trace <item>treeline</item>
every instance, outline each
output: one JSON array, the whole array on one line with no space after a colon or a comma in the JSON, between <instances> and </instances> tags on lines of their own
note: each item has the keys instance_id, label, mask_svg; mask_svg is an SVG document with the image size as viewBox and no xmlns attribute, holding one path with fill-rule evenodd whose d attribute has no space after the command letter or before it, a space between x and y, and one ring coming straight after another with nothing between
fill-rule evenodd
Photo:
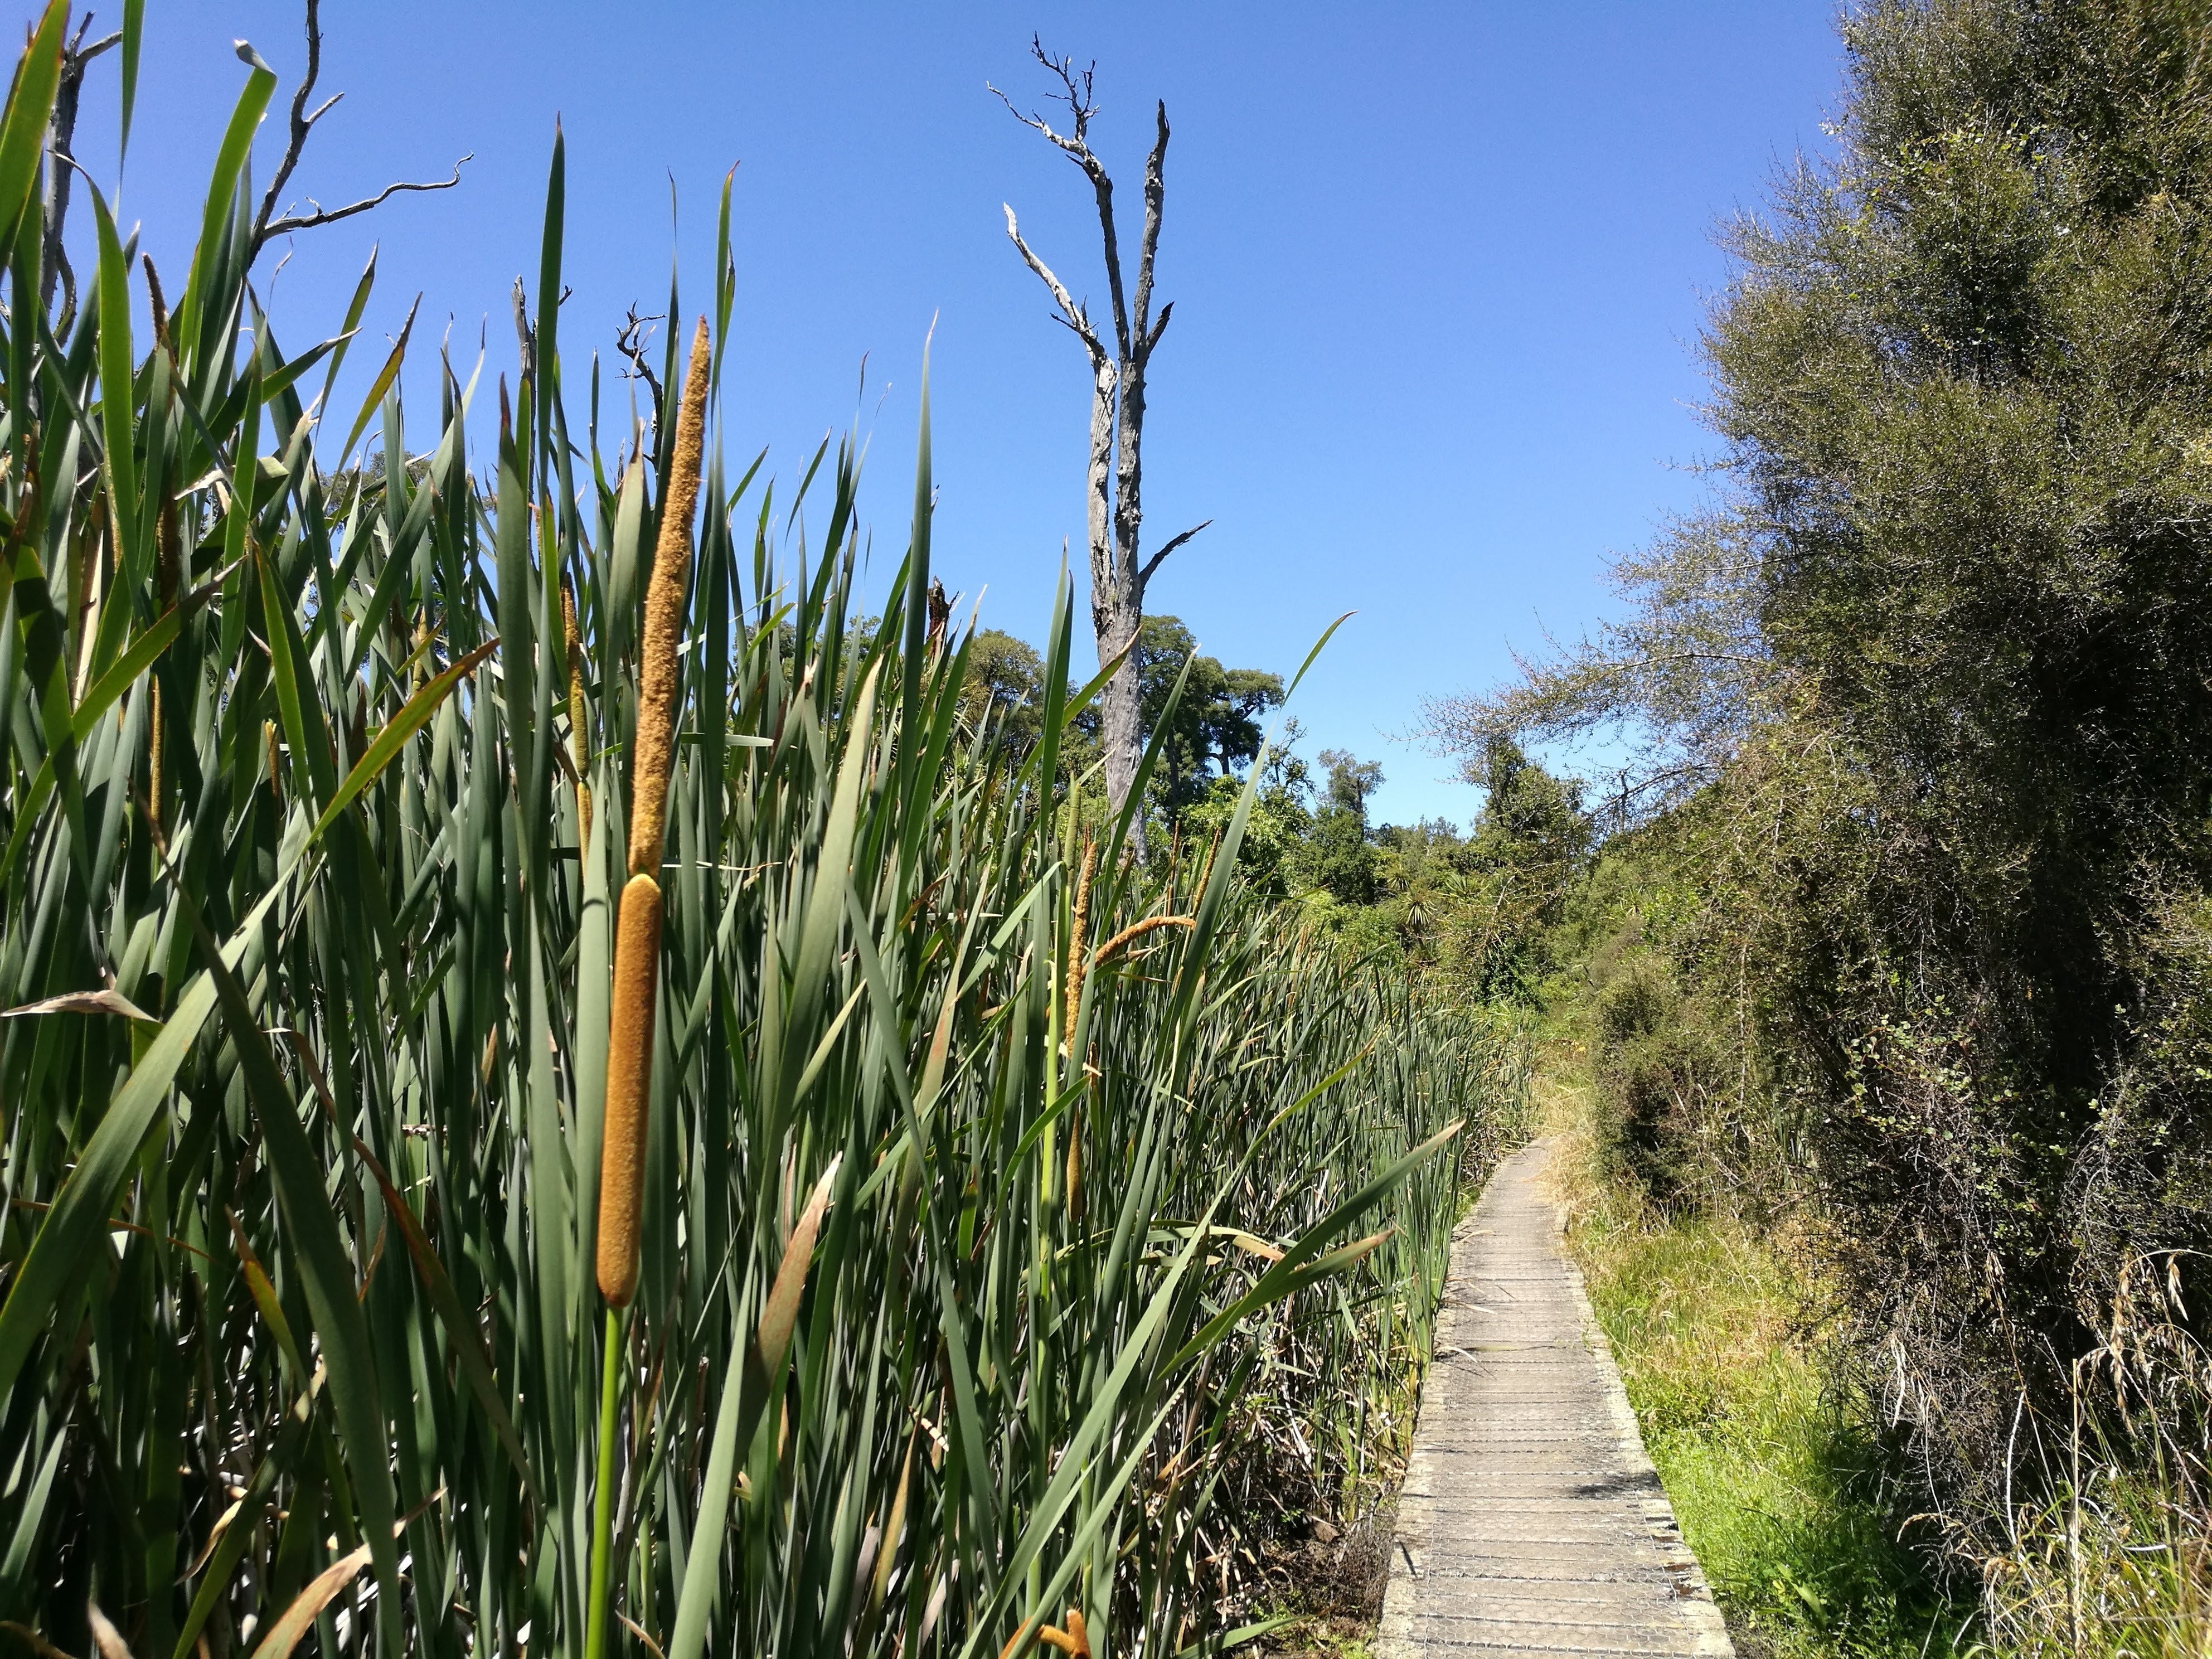
<instances>
[{"instance_id":1,"label":"treeline","mask_svg":"<svg viewBox=\"0 0 2212 1659\"><path fill-rule=\"evenodd\" d=\"M1728 236L1738 265L1704 333L1722 483L1711 504L1618 569L1630 616L1502 692L1439 706L1443 733L1468 753L1626 726L1645 746L1607 799L1633 830L1608 842L1587 903L1602 1054L1630 1156L1672 1202L1812 1206L1847 1289L1855 1352L1917 1476L1969 1537L1991 1540L2009 1495L2051 1488L2087 1412L2114 1455L2152 1458L2200 1354L2212 1232L2212 11L2150 0L1891 0L1844 17L1848 82L1829 157L1798 161ZM2123 1302L2133 1331L2160 1331L2178 1371L2117 1340Z\"/></svg>"},{"instance_id":2,"label":"treeline","mask_svg":"<svg viewBox=\"0 0 2212 1659\"><path fill-rule=\"evenodd\" d=\"M1468 832L1441 818L1406 825L1373 823L1369 802L1384 779L1381 765L1340 750L1321 750L1314 763L1297 751L1304 731L1292 718L1263 755L1263 719L1285 700L1281 678L1264 671L1230 668L1199 653L1190 630L1174 615L1145 617L1137 641L1142 732L1158 746L1144 805L1170 844L1212 844L1228 830L1250 788L1238 844L1240 868L1255 891L1291 906L1295 921L1352 958L1414 975L1434 1000L1470 1007L1533 1010L1542 1003L1545 981L1565 962L1557 931L1568 916L1597 835L1577 782L1556 777L1507 738L1486 745L1471 777L1485 787L1484 804ZM1035 649L1012 635L988 629L976 635L963 707L968 719L1018 758L1032 749L1044 703L1044 665ZM1104 811L1096 714L1087 710L1070 723L1058 761L1068 783Z\"/></svg>"}]
</instances>

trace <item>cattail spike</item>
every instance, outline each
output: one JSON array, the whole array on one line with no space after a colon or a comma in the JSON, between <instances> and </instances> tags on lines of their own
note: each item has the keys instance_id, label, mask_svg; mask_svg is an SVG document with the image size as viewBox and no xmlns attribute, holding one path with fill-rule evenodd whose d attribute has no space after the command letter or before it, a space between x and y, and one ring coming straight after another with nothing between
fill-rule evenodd
<instances>
[{"instance_id":1,"label":"cattail spike","mask_svg":"<svg viewBox=\"0 0 2212 1659\"><path fill-rule=\"evenodd\" d=\"M1087 837L1073 905L1069 946L1063 1027L1063 1043L1072 1045L1079 1008L1084 980L1090 899L1097 859L1097 844Z\"/></svg>"},{"instance_id":2,"label":"cattail spike","mask_svg":"<svg viewBox=\"0 0 2212 1659\"><path fill-rule=\"evenodd\" d=\"M154 829L157 831L162 828L164 786L163 725L161 685L157 680L149 684L150 695L149 751L149 776L147 809Z\"/></svg>"},{"instance_id":3,"label":"cattail spike","mask_svg":"<svg viewBox=\"0 0 2212 1659\"><path fill-rule=\"evenodd\" d=\"M164 292L150 253L141 252L141 259L149 294L149 309L156 343L167 350L171 346L168 327L168 312Z\"/></svg>"},{"instance_id":4,"label":"cattail spike","mask_svg":"<svg viewBox=\"0 0 2212 1659\"><path fill-rule=\"evenodd\" d=\"M1048 1625L1037 1631L1037 1638L1042 1644L1073 1659L1091 1659L1091 1650L1083 1616L1079 1609L1070 1608L1066 1615L1067 1628L1064 1630Z\"/></svg>"},{"instance_id":5,"label":"cattail spike","mask_svg":"<svg viewBox=\"0 0 2212 1659\"><path fill-rule=\"evenodd\" d=\"M702 315L697 325L680 407L645 609L638 713L633 750L629 868L639 874L659 868L665 836L666 796L680 696L678 673L690 554L690 528L700 488L710 351L708 325Z\"/></svg>"},{"instance_id":6,"label":"cattail spike","mask_svg":"<svg viewBox=\"0 0 2212 1659\"><path fill-rule=\"evenodd\" d=\"M605 1299L612 1308L627 1306L636 1290L641 1207L647 1133L657 981L662 921L662 894L652 877L639 873L625 884L620 901L609 1034L596 1260L597 1281Z\"/></svg>"},{"instance_id":7,"label":"cattail spike","mask_svg":"<svg viewBox=\"0 0 2212 1659\"><path fill-rule=\"evenodd\" d=\"M1195 917L1185 915L1156 915L1140 921L1122 930L1101 945L1091 957L1091 966L1095 969L1110 959L1125 947L1153 931L1165 927L1195 928Z\"/></svg>"},{"instance_id":8,"label":"cattail spike","mask_svg":"<svg viewBox=\"0 0 2212 1659\"><path fill-rule=\"evenodd\" d=\"M623 1307L635 1295L663 898L652 873L660 866L679 691L678 672L690 547L690 528L701 480L710 338L703 315L698 324L680 409L645 611L639 707L632 755L633 800L629 845L630 879L623 890L611 1013L597 1258L598 1284L610 1306Z\"/></svg>"},{"instance_id":9,"label":"cattail spike","mask_svg":"<svg viewBox=\"0 0 2212 1659\"><path fill-rule=\"evenodd\" d=\"M1072 1221L1081 1222L1085 1213L1080 1151L1083 1133L1083 1116L1079 1105L1070 1115L1068 1127L1068 1144L1064 1171L1066 1213Z\"/></svg>"}]
</instances>

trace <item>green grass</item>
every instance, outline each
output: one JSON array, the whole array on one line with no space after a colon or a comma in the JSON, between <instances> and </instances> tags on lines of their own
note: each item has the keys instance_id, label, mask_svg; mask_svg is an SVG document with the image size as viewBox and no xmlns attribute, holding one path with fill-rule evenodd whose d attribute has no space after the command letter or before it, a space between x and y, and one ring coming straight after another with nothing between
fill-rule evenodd
<instances>
[{"instance_id":1,"label":"green grass","mask_svg":"<svg viewBox=\"0 0 2212 1659\"><path fill-rule=\"evenodd\" d=\"M1571 1210L1570 1243L1584 1272L1594 1308L1612 1344L1650 1453L1743 1655L1783 1659L1907 1659L1953 1654L1974 1608L1942 1594L1897 1534L1902 1516L1881 1477L1881 1463L1803 1329L1814 1289L1797 1255L1734 1218L1668 1219L1605 1168L1590 1139L1577 1048L1554 1042L1539 1091L1565 1149L1558 1178Z\"/></svg>"},{"instance_id":2,"label":"green grass","mask_svg":"<svg viewBox=\"0 0 2212 1659\"><path fill-rule=\"evenodd\" d=\"M1595 1306L1620 1358L1629 1394L1685 1533L1733 1624L1779 1657L1947 1654L1966 1613L1939 1595L1893 1534L1897 1518L1882 1490L1879 1458L1826 1389L1820 1364L1790 1334L1795 1295L1786 1266L1738 1224L1708 1221L1582 1239Z\"/></svg>"},{"instance_id":3,"label":"green grass","mask_svg":"<svg viewBox=\"0 0 2212 1659\"><path fill-rule=\"evenodd\" d=\"M1647 1442L1680 1522L1748 1659L1916 1659L1919 1655L2004 1656L2008 1659L2197 1659L2212 1634L2212 1562L2201 1494L2186 1476L2206 1393L2204 1365L2172 1368L2175 1389L2144 1392L2168 1413L2173 1451L2163 1474L2096 1444L2085 1449L2079 1510L2066 1491L2019 1504L2009 1520L2011 1547L1982 1564L1981 1595L1946 1595L1898 1534L1905 1510L1856 1409L1836 1391L1820 1353L1802 1334L1808 1284L1798 1258L1731 1218L1666 1220L1620 1187L1589 1178L1587 1164L1573 1176L1577 1207L1571 1238Z\"/></svg>"}]
</instances>

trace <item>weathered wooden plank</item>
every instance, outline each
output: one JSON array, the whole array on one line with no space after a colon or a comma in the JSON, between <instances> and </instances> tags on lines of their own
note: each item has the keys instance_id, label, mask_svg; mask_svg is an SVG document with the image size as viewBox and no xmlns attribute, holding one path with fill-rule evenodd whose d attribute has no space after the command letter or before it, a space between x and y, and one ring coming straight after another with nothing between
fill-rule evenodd
<instances>
[{"instance_id":1,"label":"weathered wooden plank","mask_svg":"<svg viewBox=\"0 0 2212 1659\"><path fill-rule=\"evenodd\" d=\"M1550 1151L1540 1142L1505 1162L1458 1233L1411 1460L1401 1497L1390 1577L1375 1650L1379 1659L1453 1654L1575 1654L1670 1656L1734 1656L1725 1627L1646 1455L1611 1355L1561 1238L1561 1218L1536 1181Z\"/></svg>"}]
</instances>

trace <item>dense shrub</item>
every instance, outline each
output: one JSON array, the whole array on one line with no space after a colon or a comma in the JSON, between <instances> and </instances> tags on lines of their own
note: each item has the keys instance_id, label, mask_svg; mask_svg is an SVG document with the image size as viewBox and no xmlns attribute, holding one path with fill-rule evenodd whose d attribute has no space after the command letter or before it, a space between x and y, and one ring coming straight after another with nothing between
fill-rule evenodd
<instances>
[{"instance_id":1,"label":"dense shrub","mask_svg":"<svg viewBox=\"0 0 2212 1659\"><path fill-rule=\"evenodd\" d=\"M2212 10L2182 0L1881 0L1844 19L1849 80L1832 160L1801 161L1729 238L1740 264L1705 335L1723 483L1711 510L1622 568L1629 618L1508 693L1442 709L1447 732L1472 748L1506 732L1567 737L1625 718L1656 740L1618 795L1629 817L1683 802L1665 825L1698 898L1669 945L1686 990L1726 1000L1766 1057L1773 1144L1794 1150L1825 1202L1863 1336L1934 1491L1964 1516L1994 1516L2008 1486L2040 1476L2017 1426L2021 1403L2067 1415L2071 1360L2094 1345L2097 1312L2131 1254L2207 1244L2200 1044L2206 986L2191 936L2212 870Z\"/></svg>"}]
</instances>

